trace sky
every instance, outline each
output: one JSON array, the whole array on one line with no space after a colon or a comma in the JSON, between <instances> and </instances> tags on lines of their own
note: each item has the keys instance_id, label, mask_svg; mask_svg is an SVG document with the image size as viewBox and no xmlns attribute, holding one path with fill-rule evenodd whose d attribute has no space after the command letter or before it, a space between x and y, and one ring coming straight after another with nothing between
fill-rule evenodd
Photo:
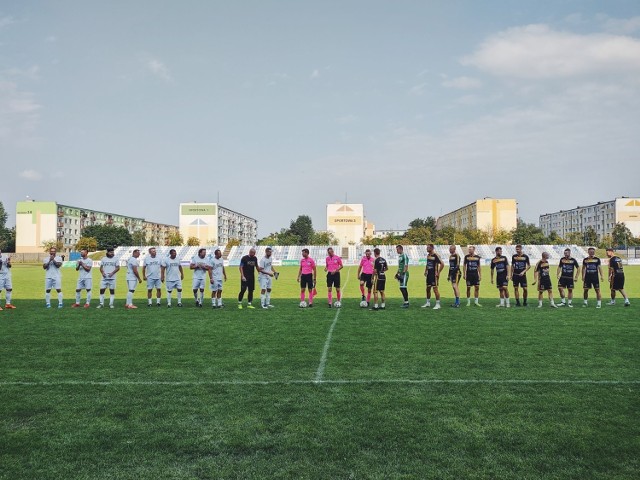
<instances>
[{"instance_id":1,"label":"sky","mask_svg":"<svg viewBox=\"0 0 640 480\"><path fill-rule=\"evenodd\" d=\"M316 229L326 229L326 204L339 201L364 204L367 218L379 229L402 228L415 218L435 217L484 197L517 198L520 217L536 224L540 214L640 193L640 3L636 0L579 1L515 0L384 1L376 0L274 1L58 1L0 0L0 197L15 224L15 203L28 197L177 224L179 202L215 202L258 219L260 238L287 225L299 215L310 214Z\"/></svg>"}]
</instances>

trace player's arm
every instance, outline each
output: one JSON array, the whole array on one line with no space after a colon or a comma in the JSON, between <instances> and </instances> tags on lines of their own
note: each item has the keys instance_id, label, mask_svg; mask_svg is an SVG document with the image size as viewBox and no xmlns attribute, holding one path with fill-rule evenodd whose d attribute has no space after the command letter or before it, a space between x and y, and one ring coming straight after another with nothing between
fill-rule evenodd
<instances>
[{"instance_id":1,"label":"player's arm","mask_svg":"<svg viewBox=\"0 0 640 480\"><path fill-rule=\"evenodd\" d=\"M161 264L161 282L164 283L165 279L165 274L166 268L165 266Z\"/></svg>"},{"instance_id":2,"label":"player's arm","mask_svg":"<svg viewBox=\"0 0 640 480\"><path fill-rule=\"evenodd\" d=\"M191 270L196 270L198 267L198 265L192 261L189 266Z\"/></svg>"},{"instance_id":3,"label":"player's arm","mask_svg":"<svg viewBox=\"0 0 640 480\"><path fill-rule=\"evenodd\" d=\"M239 267L240 276L242 281L246 281L246 279L244 275L243 266L242 262Z\"/></svg>"},{"instance_id":4,"label":"player's arm","mask_svg":"<svg viewBox=\"0 0 640 480\"><path fill-rule=\"evenodd\" d=\"M510 278L512 273L512 268L507 259L506 264L507 278Z\"/></svg>"},{"instance_id":5,"label":"player's arm","mask_svg":"<svg viewBox=\"0 0 640 480\"><path fill-rule=\"evenodd\" d=\"M61 261L56 261L54 257L53 262L53 263L56 268L60 268L62 266L63 262Z\"/></svg>"},{"instance_id":6,"label":"player's arm","mask_svg":"<svg viewBox=\"0 0 640 480\"><path fill-rule=\"evenodd\" d=\"M315 262L313 265L313 285L315 286L316 279L317 275L317 268Z\"/></svg>"},{"instance_id":7,"label":"player's arm","mask_svg":"<svg viewBox=\"0 0 640 480\"><path fill-rule=\"evenodd\" d=\"M494 273L495 265L493 262L491 263L490 276L491 284L495 283L494 282ZM478 269L480 273L480 265ZM480 276L479 277L480 279Z\"/></svg>"},{"instance_id":8,"label":"player's arm","mask_svg":"<svg viewBox=\"0 0 640 480\"><path fill-rule=\"evenodd\" d=\"M140 278L139 271L139 267L135 265L131 267L134 274L140 283L142 283L142 279Z\"/></svg>"},{"instance_id":9,"label":"player's arm","mask_svg":"<svg viewBox=\"0 0 640 480\"><path fill-rule=\"evenodd\" d=\"M581 279L582 277L582 282L584 282L586 273L586 268L584 264L584 260L583 262L582 274Z\"/></svg>"},{"instance_id":10,"label":"player's arm","mask_svg":"<svg viewBox=\"0 0 640 480\"><path fill-rule=\"evenodd\" d=\"M341 258L339 258L339 265L337 270L335 271L338 272L343 269L343 263Z\"/></svg>"},{"instance_id":11,"label":"player's arm","mask_svg":"<svg viewBox=\"0 0 640 480\"><path fill-rule=\"evenodd\" d=\"M223 264L223 277L226 282L227 280L226 268L225 268Z\"/></svg>"},{"instance_id":12,"label":"player's arm","mask_svg":"<svg viewBox=\"0 0 640 480\"><path fill-rule=\"evenodd\" d=\"M103 278L106 278L106 275L103 268L103 267L102 263L99 269L100 273Z\"/></svg>"},{"instance_id":13,"label":"player's arm","mask_svg":"<svg viewBox=\"0 0 640 480\"><path fill-rule=\"evenodd\" d=\"M441 273L445 266L444 262L443 262L442 258L438 257L439 262L438 266L436 270L436 277L439 277Z\"/></svg>"},{"instance_id":14,"label":"player's arm","mask_svg":"<svg viewBox=\"0 0 640 480\"><path fill-rule=\"evenodd\" d=\"M182 265L179 265L179 268L181 280L184 280L184 274Z\"/></svg>"},{"instance_id":15,"label":"player's arm","mask_svg":"<svg viewBox=\"0 0 640 480\"><path fill-rule=\"evenodd\" d=\"M361 262L358 268L356 277L358 278L356 279L360 279L360 277L362 270L362 262Z\"/></svg>"},{"instance_id":16,"label":"player's arm","mask_svg":"<svg viewBox=\"0 0 640 480\"><path fill-rule=\"evenodd\" d=\"M148 279L146 277L146 266L144 263L142 269L142 274L143 280L144 280Z\"/></svg>"},{"instance_id":17,"label":"player's arm","mask_svg":"<svg viewBox=\"0 0 640 480\"><path fill-rule=\"evenodd\" d=\"M87 272L88 272L92 269L93 265L93 263L91 260L90 263L88 265L84 262L83 261L82 268Z\"/></svg>"},{"instance_id":18,"label":"player's arm","mask_svg":"<svg viewBox=\"0 0 640 480\"><path fill-rule=\"evenodd\" d=\"M574 282L577 282L580 275L581 270L580 266L576 261L574 265L575 267L575 275Z\"/></svg>"},{"instance_id":19,"label":"player's arm","mask_svg":"<svg viewBox=\"0 0 640 480\"><path fill-rule=\"evenodd\" d=\"M561 276L561 270L562 272L561 264L558 264L556 274L557 279L559 280Z\"/></svg>"},{"instance_id":20,"label":"player's arm","mask_svg":"<svg viewBox=\"0 0 640 480\"><path fill-rule=\"evenodd\" d=\"M598 270L601 281L604 281L603 273L601 265L598 265Z\"/></svg>"},{"instance_id":21,"label":"player's arm","mask_svg":"<svg viewBox=\"0 0 640 480\"><path fill-rule=\"evenodd\" d=\"M532 285L535 285L537 283L539 275L539 269L537 265L534 271L534 279Z\"/></svg>"},{"instance_id":22,"label":"player's arm","mask_svg":"<svg viewBox=\"0 0 640 480\"><path fill-rule=\"evenodd\" d=\"M405 253L405 257L406 259L405 264L403 272L403 274L408 272L409 266L408 255L407 257Z\"/></svg>"},{"instance_id":23,"label":"player's arm","mask_svg":"<svg viewBox=\"0 0 640 480\"><path fill-rule=\"evenodd\" d=\"M116 266L114 270L110 275L110 277L114 278L113 277L117 274L116 273L120 271L120 266L119 264L117 265Z\"/></svg>"},{"instance_id":24,"label":"player's arm","mask_svg":"<svg viewBox=\"0 0 640 480\"><path fill-rule=\"evenodd\" d=\"M76 263L76 271L80 271L79 270L82 264L82 261L80 260L79 259Z\"/></svg>"},{"instance_id":25,"label":"player's arm","mask_svg":"<svg viewBox=\"0 0 640 480\"><path fill-rule=\"evenodd\" d=\"M302 273L302 264L301 266L300 264L298 273L297 277L297 281L300 282L301 277Z\"/></svg>"},{"instance_id":26,"label":"player's arm","mask_svg":"<svg viewBox=\"0 0 640 480\"><path fill-rule=\"evenodd\" d=\"M466 279L467 273L468 263L466 259L466 257L463 263L463 267L462 269L463 275L463 279L467 280Z\"/></svg>"}]
</instances>

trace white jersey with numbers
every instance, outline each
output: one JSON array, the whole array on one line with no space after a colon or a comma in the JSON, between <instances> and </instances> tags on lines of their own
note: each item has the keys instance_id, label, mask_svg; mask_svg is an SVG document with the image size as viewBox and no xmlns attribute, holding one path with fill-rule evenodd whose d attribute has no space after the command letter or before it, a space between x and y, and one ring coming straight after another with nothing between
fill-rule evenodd
<instances>
[{"instance_id":1,"label":"white jersey with numbers","mask_svg":"<svg viewBox=\"0 0 640 480\"><path fill-rule=\"evenodd\" d=\"M201 259L198 255L194 255L191 260L191 264L195 264L197 268L193 269L193 278L198 280L202 279L203 281L206 277L208 271L205 269L211 265L207 257Z\"/></svg>"},{"instance_id":2,"label":"white jersey with numbers","mask_svg":"<svg viewBox=\"0 0 640 480\"><path fill-rule=\"evenodd\" d=\"M126 279L129 281L137 281L138 278L136 276L134 272L134 267L138 267L139 269L139 259L132 256L127 262L127 270Z\"/></svg>"},{"instance_id":3,"label":"white jersey with numbers","mask_svg":"<svg viewBox=\"0 0 640 480\"><path fill-rule=\"evenodd\" d=\"M0 255L0 278L4 278L12 276L11 275L11 269L7 267L7 262L8 264L9 257L5 255Z\"/></svg>"},{"instance_id":4,"label":"white jersey with numbers","mask_svg":"<svg viewBox=\"0 0 640 480\"><path fill-rule=\"evenodd\" d=\"M269 277L271 276L266 274L268 273L272 273L273 257L268 257L264 256L259 262L259 266L261 269L260 275Z\"/></svg>"},{"instance_id":5,"label":"white jersey with numbers","mask_svg":"<svg viewBox=\"0 0 640 480\"><path fill-rule=\"evenodd\" d=\"M212 278L215 280L223 280L224 276L223 273L224 266L224 262L223 258L216 259L218 258L211 258L212 274Z\"/></svg>"},{"instance_id":6,"label":"white jersey with numbers","mask_svg":"<svg viewBox=\"0 0 640 480\"><path fill-rule=\"evenodd\" d=\"M46 272L45 279L60 280L61 276L60 268L56 267L52 262L50 265L50 257L46 257L43 261L43 265L46 267ZM62 258L59 256L54 256L54 262L62 262Z\"/></svg>"},{"instance_id":7,"label":"white jersey with numbers","mask_svg":"<svg viewBox=\"0 0 640 480\"><path fill-rule=\"evenodd\" d=\"M163 260L162 265L165 269L165 282L175 282L181 280L180 267L180 261L176 256L175 260L168 257Z\"/></svg>"},{"instance_id":8,"label":"white jersey with numbers","mask_svg":"<svg viewBox=\"0 0 640 480\"><path fill-rule=\"evenodd\" d=\"M145 268L145 274L148 279L153 279L153 280L161 278L161 260L159 256L152 257L151 255L147 255L144 259L143 264Z\"/></svg>"},{"instance_id":9,"label":"white jersey with numbers","mask_svg":"<svg viewBox=\"0 0 640 480\"><path fill-rule=\"evenodd\" d=\"M113 273L119 265L119 261L114 258L116 257L110 257L106 256L101 259L101 263L102 269L104 273L107 278L114 278L108 276Z\"/></svg>"},{"instance_id":10,"label":"white jersey with numbers","mask_svg":"<svg viewBox=\"0 0 640 480\"><path fill-rule=\"evenodd\" d=\"M93 265L93 261L89 257L85 258L81 258L77 260L77 263L80 267L78 271L79 275L78 279L83 280L92 279L92 272L91 270ZM90 271L88 271L83 267L88 267Z\"/></svg>"}]
</instances>

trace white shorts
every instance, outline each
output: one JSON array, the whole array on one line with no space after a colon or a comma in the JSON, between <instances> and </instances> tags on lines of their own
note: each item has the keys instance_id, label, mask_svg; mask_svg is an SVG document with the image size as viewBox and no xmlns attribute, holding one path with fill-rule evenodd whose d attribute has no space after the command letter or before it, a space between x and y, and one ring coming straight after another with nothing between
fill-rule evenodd
<instances>
[{"instance_id":1,"label":"white shorts","mask_svg":"<svg viewBox=\"0 0 640 480\"><path fill-rule=\"evenodd\" d=\"M181 290L182 290L182 282L181 280L178 280L174 281L166 281L165 283L166 287L166 291L170 292L174 290L174 289Z\"/></svg>"},{"instance_id":2,"label":"white shorts","mask_svg":"<svg viewBox=\"0 0 640 480\"><path fill-rule=\"evenodd\" d=\"M45 290L49 290L53 289L60 290L61 288L61 280L60 278L56 279L52 278L45 278Z\"/></svg>"},{"instance_id":3,"label":"white shorts","mask_svg":"<svg viewBox=\"0 0 640 480\"><path fill-rule=\"evenodd\" d=\"M271 276L265 275L260 275L259 281L260 287L263 290L271 289L272 287L272 282L273 278Z\"/></svg>"},{"instance_id":4,"label":"white shorts","mask_svg":"<svg viewBox=\"0 0 640 480\"><path fill-rule=\"evenodd\" d=\"M12 290L12 283L11 276L0 276L0 291L3 290Z\"/></svg>"},{"instance_id":5,"label":"white shorts","mask_svg":"<svg viewBox=\"0 0 640 480\"><path fill-rule=\"evenodd\" d=\"M92 279L78 279L77 283L76 290L83 290L81 289L91 290L92 288Z\"/></svg>"},{"instance_id":6,"label":"white shorts","mask_svg":"<svg viewBox=\"0 0 640 480\"><path fill-rule=\"evenodd\" d=\"M127 280L127 284L129 292L130 291L135 291L136 288L138 284L138 280Z\"/></svg>"},{"instance_id":7,"label":"white shorts","mask_svg":"<svg viewBox=\"0 0 640 480\"><path fill-rule=\"evenodd\" d=\"M223 280L221 279L213 279L210 283L210 289L213 293L219 290L221 291L223 288Z\"/></svg>"},{"instance_id":8,"label":"white shorts","mask_svg":"<svg viewBox=\"0 0 640 480\"><path fill-rule=\"evenodd\" d=\"M116 286L116 280L115 276L110 278L102 278L100 284L100 289L106 289L115 290Z\"/></svg>"},{"instance_id":9,"label":"white shorts","mask_svg":"<svg viewBox=\"0 0 640 480\"><path fill-rule=\"evenodd\" d=\"M203 278L193 278L192 287L193 290L195 290L199 289L204 290L205 286L205 279Z\"/></svg>"},{"instance_id":10,"label":"white shorts","mask_svg":"<svg viewBox=\"0 0 640 480\"><path fill-rule=\"evenodd\" d=\"M147 278L147 290L155 289L153 288L159 289L162 287L162 283L160 278L155 279Z\"/></svg>"}]
</instances>

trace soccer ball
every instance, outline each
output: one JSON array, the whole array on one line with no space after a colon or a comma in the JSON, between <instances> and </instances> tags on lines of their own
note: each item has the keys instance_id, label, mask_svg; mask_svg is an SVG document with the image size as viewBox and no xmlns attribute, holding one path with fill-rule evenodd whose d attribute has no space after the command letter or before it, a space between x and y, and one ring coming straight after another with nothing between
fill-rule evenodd
<instances>
[{"instance_id":1,"label":"soccer ball","mask_svg":"<svg viewBox=\"0 0 640 480\"><path fill-rule=\"evenodd\" d=\"M341 306L341 302L339 301L335 301L337 302L334 302L333 306L336 308L340 308Z\"/></svg>"},{"instance_id":2,"label":"soccer ball","mask_svg":"<svg viewBox=\"0 0 640 480\"><path fill-rule=\"evenodd\" d=\"M307 305L306 301L301 301L299 305L300 308L306 308L307 306Z\"/></svg>"},{"instance_id":3,"label":"soccer ball","mask_svg":"<svg viewBox=\"0 0 640 480\"><path fill-rule=\"evenodd\" d=\"M361 301L360 304L359 304L361 308L366 308L368 305L369 304L365 301Z\"/></svg>"}]
</instances>

